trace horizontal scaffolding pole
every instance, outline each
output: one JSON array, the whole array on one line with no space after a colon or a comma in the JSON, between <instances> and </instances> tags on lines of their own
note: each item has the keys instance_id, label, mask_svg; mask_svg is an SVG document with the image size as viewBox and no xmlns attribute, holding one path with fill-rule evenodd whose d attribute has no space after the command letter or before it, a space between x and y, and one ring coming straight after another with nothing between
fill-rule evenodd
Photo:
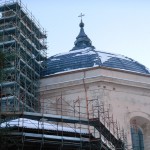
<instances>
[{"instance_id":1,"label":"horizontal scaffolding pole","mask_svg":"<svg viewBox=\"0 0 150 150\"><path fill-rule=\"evenodd\" d=\"M85 118L81 118L65 116L60 115L46 114L39 113L25 112L17 112L13 113L5 112L7 113L2 113L3 116L12 116L10 115L15 116L22 117L35 120L40 120L44 118L45 119L48 121L62 122L69 123L77 123L81 124L94 126L108 141L112 142L115 147L122 145L124 145L122 141L117 139L104 125L100 122L98 118L94 119L96 121L89 121L89 120Z\"/></svg>"},{"instance_id":2,"label":"horizontal scaffolding pole","mask_svg":"<svg viewBox=\"0 0 150 150\"><path fill-rule=\"evenodd\" d=\"M41 134L30 133L20 132L22 133L17 132L13 132L9 134L12 135L18 135L28 137L42 138L45 139L53 139L58 140L69 141L84 142L89 142L90 141L89 138L80 138L74 137L60 136L56 135L55 137L55 135L51 135Z\"/></svg>"}]
</instances>

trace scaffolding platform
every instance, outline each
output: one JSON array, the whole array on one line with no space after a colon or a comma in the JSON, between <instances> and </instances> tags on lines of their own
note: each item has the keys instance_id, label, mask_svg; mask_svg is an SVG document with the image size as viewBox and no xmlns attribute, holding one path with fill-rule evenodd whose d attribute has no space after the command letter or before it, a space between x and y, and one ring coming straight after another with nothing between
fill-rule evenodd
<instances>
[{"instance_id":1,"label":"scaffolding platform","mask_svg":"<svg viewBox=\"0 0 150 150\"><path fill-rule=\"evenodd\" d=\"M17 112L13 113L14 112L10 113L1 113L2 119L9 118L7 117L11 118L11 116L17 118L21 118L23 117L28 119L37 120L39 121L43 119L47 121L53 122L70 123L86 125L89 125L95 127L98 131L100 133L111 143L113 144L115 148L120 149L124 149L124 144L122 140L121 139L117 139L106 127L107 126L104 126L102 122L100 122L99 118L94 118L89 120L85 118L81 118L65 116L60 115L46 114L40 113L24 112ZM95 144L95 141L94 142Z\"/></svg>"}]
</instances>

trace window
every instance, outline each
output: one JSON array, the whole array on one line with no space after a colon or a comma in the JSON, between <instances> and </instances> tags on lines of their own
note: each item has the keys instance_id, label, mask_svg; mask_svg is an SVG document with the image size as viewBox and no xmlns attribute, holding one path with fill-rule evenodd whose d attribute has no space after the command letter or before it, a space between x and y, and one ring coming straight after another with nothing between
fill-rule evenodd
<instances>
[{"instance_id":1,"label":"window","mask_svg":"<svg viewBox=\"0 0 150 150\"><path fill-rule=\"evenodd\" d=\"M144 143L142 130L138 127L131 127L131 131L132 141L133 150L144 150Z\"/></svg>"}]
</instances>

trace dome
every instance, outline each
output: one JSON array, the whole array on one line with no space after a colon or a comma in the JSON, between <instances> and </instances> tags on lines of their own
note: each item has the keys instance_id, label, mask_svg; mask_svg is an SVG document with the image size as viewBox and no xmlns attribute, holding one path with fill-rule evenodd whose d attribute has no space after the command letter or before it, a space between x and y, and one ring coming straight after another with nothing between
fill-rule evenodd
<instances>
[{"instance_id":1,"label":"dome","mask_svg":"<svg viewBox=\"0 0 150 150\"><path fill-rule=\"evenodd\" d=\"M45 76L46 75L53 74L62 72L75 70L79 69L88 68L99 66L112 68L124 70L145 74L150 74L150 71L143 65L137 62L130 58L120 55L110 53L102 51L99 51L93 48L89 47L86 48L77 50L66 53L59 54L49 57L46 63L47 67L47 69L43 72Z\"/></svg>"},{"instance_id":2,"label":"dome","mask_svg":"<svg viewBox=\"0 0 150 150\"><path fill-rule=\"evenodd\" d=\"M91 41L85 33L84 30L84 24L81 19L81 23L79 24L80 30L79 34L76 38L76 40L74 44L75 46L69 52L65 53L59 54L49 57L45 63L46 64L46 68L43 72L42 75L44 76L52 74L54 74L62 72L77 70L85 68L90 68L98 66L103 67L118 69L123 70L145 74L150 74L150 71L143 65L137 62L130 58L120 55L114 54L107 52L96 50L94 46L92 46L92 42Z\"/></svg>"}]
</instances>

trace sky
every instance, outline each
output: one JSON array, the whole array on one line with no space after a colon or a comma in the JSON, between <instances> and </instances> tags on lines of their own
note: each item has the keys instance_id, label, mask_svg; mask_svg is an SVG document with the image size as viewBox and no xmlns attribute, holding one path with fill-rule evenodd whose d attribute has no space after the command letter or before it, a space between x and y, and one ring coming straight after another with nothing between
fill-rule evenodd
<instances>
[{"instance_id":1,"label":"sky","mask_svg":"<svg viewBox=\"0 0 150 150\"><path fill-rule=\"evenodd\" d=\"M85 25L84 29L86 33L91 40L93 45L98 50L100 50L123 55L133 59L139 62L144 65L148 68L150 68L150 0L22 0L22 2L30 11L33 15L40 23L45 29L47 32L48 57L60 53L67 52L73 48L74 44L76 38L79 33L80 27L79 29L80 18L78 17L81 13L85 14L83 21Z\"/></svg>"}]
</instances>

